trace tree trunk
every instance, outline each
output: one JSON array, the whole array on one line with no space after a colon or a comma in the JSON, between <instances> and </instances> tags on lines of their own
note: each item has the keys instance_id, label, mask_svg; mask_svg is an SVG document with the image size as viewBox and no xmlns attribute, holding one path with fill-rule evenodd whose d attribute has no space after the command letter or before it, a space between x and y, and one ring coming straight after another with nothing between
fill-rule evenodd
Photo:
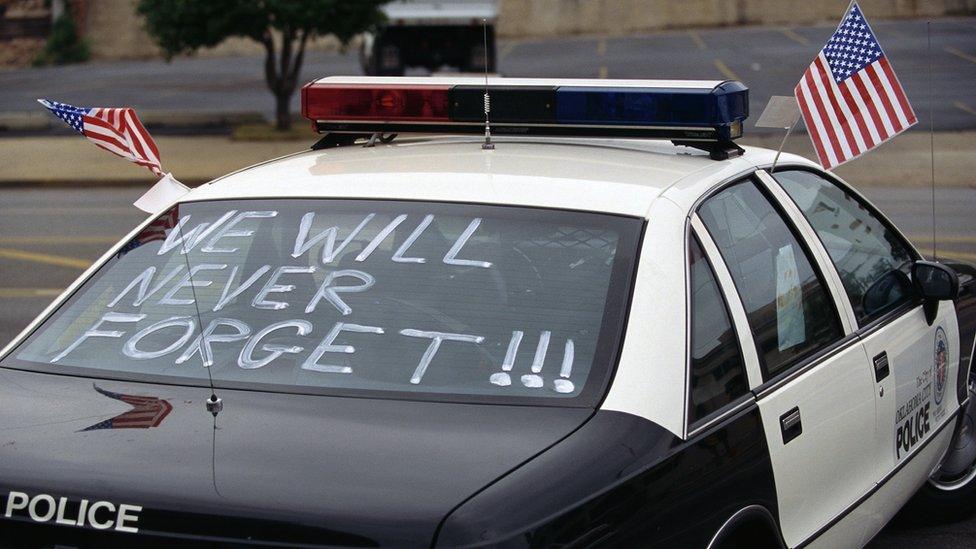
<instances>
[{"instance_id":1,"label":"tree trunk","mask_svg":"<svg viewBox=\"0 0 976 549\"><path fill-rule=\"evenodd\" d=\"M292 89L285 92L279 88L275 92L276 119L275 128L282 131L290 129L291 125L290 102Z\"/></svg>"},{"instance_id":2,"label":"tree trunk","mask_svg":"<svg viewBox=\"0 0 976 549\"><path fill-rule=\"evenodd\" d=\"M301 31L297 37L293 29L285 28L282 33L282 46L279 60L276 64L276 55L274 43L270 30L265 33L261 40L266 49L265 70L265 77L267 85L275 97L275 127L279 130L288 130L291 126L290 100L296 88L296 84L303 60L308 37L308 31Z\"/></svg>"}]
</instances>

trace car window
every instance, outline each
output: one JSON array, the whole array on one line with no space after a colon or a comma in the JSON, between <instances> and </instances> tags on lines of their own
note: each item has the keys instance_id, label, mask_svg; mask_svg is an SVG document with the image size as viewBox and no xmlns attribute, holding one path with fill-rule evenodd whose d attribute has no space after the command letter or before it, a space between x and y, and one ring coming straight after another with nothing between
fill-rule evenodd
<instances>
[{"instance_id":1,"label":"car window","mask_svg":"<svg viewBox=\"0 0 976 549\"><path fill-rule=\"evenodd\" d=\"M127 379L206 380L208 367L217 386L371 396L382 393L403 398L487 397L491 399L565 400L599 398L618 348L641 220L617 216L527 208L415 202L333 200L238 200L183 203L155 221L111 259L2 363L16 367Z\"/></svg>"},{"instance_id":2,"label":"car window","mask_svg":"<svg viewBox=\"0 0 976 549\"><path fill-rule=\"evenodd\" d=\"M781 216L752 180L747 180L724 189L703 203L698 213L718 247L731 274L744 306L766 379L776 375L792 364L842 337L841 326L829 294L814 268L805 249Z\"/></svg>"},{"instance_id":3,"label":"car window","mask_svg":"<svg viewBox=\"0 0 976 549\"><path fill-rule=\"evenodd\" d=\"M860 325L867 323L888 311L913 299L909 275L914 256L907 244L856 197L832 182L812 172L800 170L776 172L775 177L797 205L818 235L836 267Z\"/></svg>"},{"instance_id":4,"label":"car window","mask_svg":"<svg viewBox=\"0 0 976 549\"><path fill-rule=\"evenodd\" d=\"M693 237L689 247L689 260L691 292L691 335L689 424L705 417L737 399L748 392L745 368L735 331L726 304L717 284L716 279L697 239Z\"/></svg>"}]
</instances>

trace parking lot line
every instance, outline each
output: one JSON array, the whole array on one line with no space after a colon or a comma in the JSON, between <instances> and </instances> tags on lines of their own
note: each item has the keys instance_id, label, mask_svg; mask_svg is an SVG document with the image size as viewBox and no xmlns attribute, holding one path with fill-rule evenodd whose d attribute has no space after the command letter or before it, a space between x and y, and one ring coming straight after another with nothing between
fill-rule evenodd
<instances>
[{"instance_id":1,"label":"parking lot line","mask_svg":"<svg viewBox=\"0 0 976 549\"><path fill-rule=\"evenodd\" d=\"M971 261L976 261L976 253L958 251L954 250L949 250L940 247L938 253L938 257L942 259L950 258ZM932 249L929 247L919 247L918 250L924 255L928 256L932 254Z\"/></svg>"},{"instance_id":2,"label":"parking lot line","mask_svg":"<svg viewBox=\"0 0 976 549\"><path fill-rule=\"evenodd\" d=\"M597 54L602 57L606 54L606 39L601 38L597 43L596 50L597 48Z\"/></svg>"},{"instance_id":3,"label":"parking lot line","mask_svg":"<svg viewBox=\"0 0 976 549\"><path fill-rule=\"evenodd\" d=\"M787 28L782 29L778 31L788 38L802 45L809 45L809 40L791 29Z\"/></svg>"},{"instance_id":4,"label":"parking lot line","mask_svg":"<svg viewBox=\"0 0 976 549\"><path fill-rule=\"evenodd\" d=\"M707 45L697 32L689 30L687 33L699 50L703 50L707 49Z\"/></svg>"},{"instance_id":5,"label":"parking lot line","mask_svg":"<svg viewBox=\"0 0 976 549\"><path fill-rule=\"evenodd\" d=\"M17 298L47 298L59 296L64 289L54 288L14 288L0 288L0 299Z\"/></svg>"},{"instance_id":6,"label":"parking lot line","mask_svg":"<svg viewBox=\"0 0 976 549\"><path fill-rule=\"evenodd\" d=\"M518 46L518 42L510 41L503 46L501 50L498 54L498 60L502 60L509 56L514 50Z\"/></svg>"},{"instance_id":7,"label":"parking lot line","mask_svg":"<svg viewBox=\"0 0 976 549\"><path fill-rule=\"evenodd\" d=\"M950 46L945 48L945 51L956 56L968 61L972 63L976 63L976 56L968 54L954 47Z\"/></svg>"},{"instance_id":8,"label":"parking lot line","mask_svg":"<svg viewBox=\"0 0 976 549\"><path fill-rule=\"evenodd\" d=\"M131 215L138 210L132 207L32 207L28 207L6 208L0 208L0 215L109 215Z\"/></svg>"},{"instance_id":9,"label":"parking lot line","mask_svg":"<svg viewBox=\"0 0 976 549\"><path fill-rule=\"evenodd\" d=\"M721 59L716 58L712 60L714 65L727 79L734 80L741 80L741 78L726 65Z\"/></svg>"},{"instance_id":10,"label":"parking lot line","mask_svg":"<svg viewBox=\"0 0 976 549\"><path fill-rule=\"evenodd\" d=\"M976 110L965 103L961 101L956 101L952 104L957 108L969 114L976 115Z\"/></svg>"},{"instance_id":11,"label":"parking lot line","mask_svg":"<svg viewBox=\"0 0 976 549\"><path fill-rule=\"evenodd\" d=\"M0 258L4 258L29 262L82 269L86 269L91 265L91 261L84 259L72 257L49 254L39 253L7 248L0 248Z\"/></svg>"},{"instance_id":12,"label":"parking lot line","mask_svg":"<svg viewBox=\"0 0 976 549\"><path fill-rule=\"evenodd\" d=\"M976 235L937 235L937 241L940 243L976 243ZM923 235L909 235L908 239L914 242L920 242L931 241L932 236L931 234Z\"/></svg>"}]
</instances>

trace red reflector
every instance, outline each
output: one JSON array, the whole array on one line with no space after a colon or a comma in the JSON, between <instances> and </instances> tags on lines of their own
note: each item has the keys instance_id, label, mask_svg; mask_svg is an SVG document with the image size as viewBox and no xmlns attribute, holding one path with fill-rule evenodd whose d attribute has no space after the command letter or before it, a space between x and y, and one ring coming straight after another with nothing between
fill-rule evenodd
<instances>
[{"instance_id":1,"label":"red reflector","mask_svg":"<svg viewBox=\"0 0 976 549\"><path fill-rule=\"evenodd\" d=\"M449 91L452 86L401 86L393 85L321 84L313 83L303 88L303 115L313 121L320 120L341 121L345 120L396 121L449 121Z\"/></svg>"}]
</instances>

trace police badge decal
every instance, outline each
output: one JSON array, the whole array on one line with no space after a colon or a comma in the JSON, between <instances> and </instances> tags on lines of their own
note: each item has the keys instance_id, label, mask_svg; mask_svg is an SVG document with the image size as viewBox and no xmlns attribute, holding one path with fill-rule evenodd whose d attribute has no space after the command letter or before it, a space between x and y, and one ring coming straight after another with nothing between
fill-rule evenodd
<instances>
[{"instance_id":1,"label":"police badge decal","mask_svg":"<svg viewBox=\"0 0 976 549\"><path fill-rule=\"evenodd\" d=\"M941 406L945 391L947 379L948 349L947 335L941 326L936 329L934 349L934 402L937 406Z\"/></svg>"}]
</instances>

